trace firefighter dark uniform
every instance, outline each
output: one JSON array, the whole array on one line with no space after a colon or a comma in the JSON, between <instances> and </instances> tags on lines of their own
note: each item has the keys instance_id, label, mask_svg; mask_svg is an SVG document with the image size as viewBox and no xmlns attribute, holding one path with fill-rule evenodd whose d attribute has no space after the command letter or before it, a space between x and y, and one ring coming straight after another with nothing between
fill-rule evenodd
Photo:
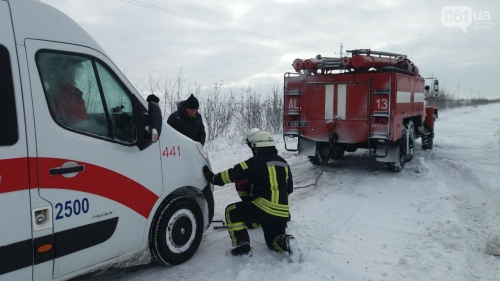
<instances>
[{"instance_id":1,"label":"firefighter dark uniform","mask_svg":"<svg viewBox=\"0 0 500 281\"><path fill-rule=\"evenodd\" d=\"M214 175L206 165L203 170L207 179L213 184L221 186L233 182L245 180L251 183L245 191L253 200L245 200L228 205L225 210L225 217L233 248L230 254L237 255L251 254L250 241L245 222L261 223L267 247L275 251L287 251L291 254L294 249L290 249L290 242L296 242L293 236L285 234L289 213L289 207L288 194L293 193L293 183L291 171L286 161L278 155L271 135L267 132L261 132L264 136L270 138L272 146L261 147L257 144L255 149L256 155L249 159L234 166L234 167Z\"/></svg>"}]
</instances>

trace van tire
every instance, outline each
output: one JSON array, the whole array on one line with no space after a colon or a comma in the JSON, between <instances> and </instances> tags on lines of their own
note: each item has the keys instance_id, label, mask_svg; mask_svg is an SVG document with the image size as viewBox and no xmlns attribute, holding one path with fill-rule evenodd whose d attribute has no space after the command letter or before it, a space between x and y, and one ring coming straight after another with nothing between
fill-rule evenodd
<instances>
[{"instance_id":1,"label":"van tire","mask_svg":"<svg viewBox=\"0 0 500 281\"><path fill-rule=\"evenodd\" d=\"M180 264L190 259L197 250L200 244L203 232L203 218L202 213L197 203L187 196L180 196L171 199L159 209L152 222L149 238L149 244L152 260L158 263L168 265L175 265Z\"/></svg>"}]
</instances>

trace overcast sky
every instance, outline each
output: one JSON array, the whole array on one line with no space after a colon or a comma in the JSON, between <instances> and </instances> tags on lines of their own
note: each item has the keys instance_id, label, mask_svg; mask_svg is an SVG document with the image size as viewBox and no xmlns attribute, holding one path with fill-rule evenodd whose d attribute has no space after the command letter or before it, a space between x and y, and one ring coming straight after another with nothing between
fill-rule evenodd
<instances>
[{"instance_id":1,"label":"overcast sky","mask_svg":"<svg viewBox=\"0 0 500 281\"><path fill-rule=\"evenodd\" d=\"M105 50L122 71L126 70L127 76L140 92L146 91L142 83L147 85L150 71L157 78L167 76L173 79L179 69L183 70L186 88L198 84L203 88L222 80L226 88L238 89L250 86L263 94L274 85L282 87L284 72L294 71L291 65L295 58L310 58L320 54L324 56L338 56L341 42L346 50L368 48L375 50L406 54L419 68L423 77L436 76L447 91L462 98L475 97L500 98L500 91L497 85L500 79L500 16L500 0L458 1L446 0L407 1L387 0L382 1L284 0L255 0L249 1L209 0L42 0L67 14L83 27ZM464 7L455 9L442 7L459 5Z\"/></svg>"}]
</instances>

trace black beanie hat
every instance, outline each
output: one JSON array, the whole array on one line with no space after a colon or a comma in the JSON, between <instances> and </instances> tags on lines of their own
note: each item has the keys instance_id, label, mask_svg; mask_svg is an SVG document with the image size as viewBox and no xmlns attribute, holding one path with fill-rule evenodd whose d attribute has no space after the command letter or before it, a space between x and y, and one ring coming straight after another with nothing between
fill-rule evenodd
<instances>
[{"instance_id":1,"label":"black beanie hat","mask_svg":"<svg viewBox=\"0 0 500 281\"><path fill-rule=\"evenodd\" d=\"M152 94L150 94L147 98L146 100L149 104L149 102L158 103L160 101L158 97L156 95Z\"/></svg>"},{"instance_id":2,"label":"black beanie hat","mask_svg":"<svg viewBox=\"0 0 500 281\"><path fill-rule=\"evenodd\" d=\"M191 95L186 101L184 104L184 107L187 109L199 109L199 103L197 99L191 93Z\"/></svg>"}]
</instances>

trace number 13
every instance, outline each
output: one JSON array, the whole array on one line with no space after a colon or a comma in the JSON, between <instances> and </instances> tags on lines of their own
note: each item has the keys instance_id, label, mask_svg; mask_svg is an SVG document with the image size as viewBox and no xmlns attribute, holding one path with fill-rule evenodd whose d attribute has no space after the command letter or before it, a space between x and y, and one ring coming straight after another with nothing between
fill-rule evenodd
<instances>
[{"instance_id":1,"label":"number 13","mask_svg":"<svg viewBox=\"0 0 500 281\"><path fill-rule=\"evenodd\" d=\"M388 107L388 100L386 99L377 99L376 101L377 105L377 109L387 109Z\"/></svg>"}]
</instances>

